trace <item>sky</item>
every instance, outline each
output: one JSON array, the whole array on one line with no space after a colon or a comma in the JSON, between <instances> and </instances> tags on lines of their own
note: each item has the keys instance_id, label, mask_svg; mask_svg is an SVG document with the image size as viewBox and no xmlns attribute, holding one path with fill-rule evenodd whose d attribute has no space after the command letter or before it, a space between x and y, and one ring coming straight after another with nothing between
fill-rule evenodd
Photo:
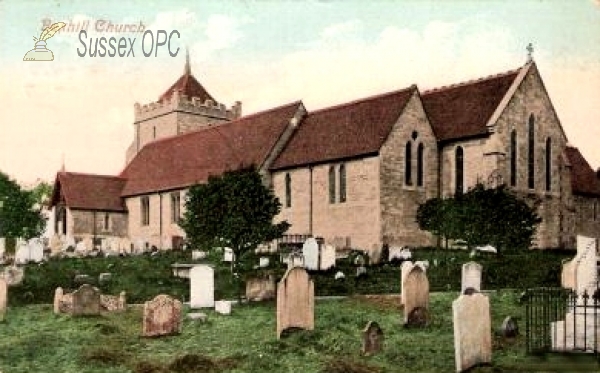
<instances>
[{"instance_id":1,"label":"sky","mask_svg":"<svg viewBox=\"0 0 600 373\"><path fill-rule=\"evenodd\" d=\"M332 1L150 1L106 0L97 2L0 0L0 161L0 170L24 185L42 180L51 182L64 163L66 171L114 175L123 169L126 149L133 139L134 103L148 104L154 101L184 72L185 50L189 48L192 72L217 101L229 106L241 100L244 115L301 100L309 111L418 84L420 91L517 69L527 62L526 45L533 43L533 56L570 144L577 146L594 169L600 167L600 5L600 0L412 1ZM45 42L54 55L53 62L22 61L26 53L35 47L34 37L39 38L44 24L63 21L68 25ZM89 49L100 37L121 39L134 56L90 57ZM167 44L157 46L158 29L170 36L170 54ZM86 35L78 34L87 21ZM120 28L121 32L110 31L109 26ZM140 25L150 33L137 32ZM133 25L123 33L123 25Z\"/></svg>"}]
</instances>

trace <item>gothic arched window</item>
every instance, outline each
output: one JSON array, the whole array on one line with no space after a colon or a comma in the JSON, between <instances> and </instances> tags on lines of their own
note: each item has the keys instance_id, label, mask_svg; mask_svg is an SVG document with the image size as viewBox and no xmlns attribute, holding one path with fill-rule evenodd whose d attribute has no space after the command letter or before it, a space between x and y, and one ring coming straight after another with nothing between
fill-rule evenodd
<instances>
[{"instance_id":1,"label":"gothic arched window","mask_svg":"<svg viewBox=\"0 0 600 373\"><path fill-rule=\"evenodd\" d=\"M329 171L329 202L331 203L335 203L335 196L336 192L335 181L335 171L334 166L330 166Z\"/></svg>"},{"instance_id":2,"label":"gothic arched window","mask_svg":"<svg viewBox=\"0 0 600 373\"><path fill-rule=\"evenodd\" d=\"M510 144L510 186L516 186L517 176L517 137L516 130L511 131Z\"/></svg>"},{"instance_id":3,"label":"gothic arched window","mask_svg":"<svg viewBox=\"0 0 600 373\"><path fill-rule=\"evenodd\" d=\"M412 185L412 145L410 141L406 143L405 152L405 184L408 185Z\"/></svg>"},{"instance_id":4,"label":"gothic arched window","mask_svg":"<svg viewBox=\"0 0 600 373\"><path fill-rule=\"evenodd\" d=\"M534 155L535 149L534 151L535 137L534 139L535 133L535 119L532 113L529 118L528 125L528 188L533 189L535 186L535 162Z\"/></svg>"},{"instance_id":5,"label":"gothic arched window","mask_svg":"<svg viewBox=\"0 0 600 373\"><path fill-rule=\"evenodd\" d=\"M289 173L286 173L285 178L285 206L287 207L291 207L291 177Z\"/></svg>"},{"instance_id":6,"label":"gothic arched window","mask_svg":"<svg viewBox=\"0 0 600 373\"><path fill-rule=\"evenodd\" d=\"M345 166L346 165L342 164L339 167L339 202L345 202L346 200L346 171Z\"/></svg>"},{"instance_id":7,"label":"gothic arched window","mask_svg":"<svg viewBox=\"0 0 600 373\"><path fill-rule=\"evenodd\" d=\"M423 176L424 178L423 171L424 166L423 164L424 150L424 146L421 142L418 146L417 151L417 186L423 186Z\"/></svg>"},{"instance_id":8,"label":"gothic arched window","mask_svg":"<svg viewBox=\"0 0 600 373\"><path fill-rule=\"evenodd\" d=\"M464 152L462 146L457 146L455 153L455 194L462 194L464 190Z\"/></svg>"},{"instance_id":9,"label":"gothic arched window","mask_svg":"<svg viewBox=\"0 0 600 373\"><path fill-rule=\"evenodd\" d=\"M552 155L551 142L551 138L547 138L546 142L545 157L545 187L546 191L550 191L551 190L552 178Z\"/></svg>"}]
</instances>

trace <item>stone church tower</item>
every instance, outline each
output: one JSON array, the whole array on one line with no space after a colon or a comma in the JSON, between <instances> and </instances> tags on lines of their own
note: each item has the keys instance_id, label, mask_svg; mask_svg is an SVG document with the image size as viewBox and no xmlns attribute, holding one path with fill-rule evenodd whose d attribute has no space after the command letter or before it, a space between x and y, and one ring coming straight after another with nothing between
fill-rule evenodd
<instances>
[{"instance_id":1,"label":"stone church tower","mask_svg":"<svg viewBox=\"0 0 600 373\"><path fill-rule=\"evenodd\" d=\"M184 73L174 84L161 95L158 101L143 105L135 102L134 131L134 138L126 153L126 166L147 143L159 139L174 136L199 129L206 126L236 119L241 116L241 102L237 102L230 108L216 101L196 79L192 74L190 64L188 51L186 58Z\"/></svg>"}]
</instances>

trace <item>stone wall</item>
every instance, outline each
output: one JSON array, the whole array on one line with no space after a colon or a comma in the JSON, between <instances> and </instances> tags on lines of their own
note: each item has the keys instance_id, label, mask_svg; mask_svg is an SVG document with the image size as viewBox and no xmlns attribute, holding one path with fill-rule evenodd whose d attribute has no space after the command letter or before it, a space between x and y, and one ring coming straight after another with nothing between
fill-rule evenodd
<instances>
[{"instance_id":1,"label":"stone wall","mask_svg":"<svg viewBox=\"0 0 600 373\"><path fill-rule=\"evenodd\" d=\"M575 212L576 220L575 218L576 230L576 234L589 237L600 238L600 197L591 197L576 195L574 196Z\"/></svg>"},{"instance_id":2,"label":"stone wall","mask_svg":"<svg viewBox=\"0 0 600 373\"><path fill-rule=\"evenodd\" d=\"M98 237L126 237L128 233L128 220L127 213L82 210L75 210L71 209L70 211L73 219L73 225L72 236L76 238L89 237L95 236ZM105 227L105 218L108 217L108 227Z\"/></svg>"},{"instance_id":3,"label":"stone wall","mask_svg":"<svg viewBox=\"0 0 600 373\"><path fill-rule=\"evenodd\" d=\"M392 246L429 246L434 244L434 237L427 232L419 230L416 220L416 215L419 204L424 203L427 199L437 197L438 193L438 158L437 143L419 97L416 93L409 101L404 111L390 133L380 152L380 171L378 175L381 187L381 227L382 243L386 243ZM411 168L412 182L410 186L405 183L405 158L407 142L411 142ZM423 186L417 186L417 153L419 144L423 144Z\"/></svg>"}]
</instances>

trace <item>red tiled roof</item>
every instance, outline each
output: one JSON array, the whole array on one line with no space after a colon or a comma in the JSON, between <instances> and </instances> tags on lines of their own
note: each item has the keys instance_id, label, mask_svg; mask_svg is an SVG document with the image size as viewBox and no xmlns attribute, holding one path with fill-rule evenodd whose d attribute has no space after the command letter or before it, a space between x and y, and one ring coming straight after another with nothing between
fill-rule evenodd
<instances>
[{"instance_id":1,"label":"red tiled roof","mask_svg":"<svg viewBox=\"0 0 600 373\"><path fill-rule=\"evenodd\" d=\"M120 177L68 172L59 172L56 178L51 203L51 207L60 202L61 194L67 207L75 209L113 211L125 212L126 208L120 195L122 190L125 185L126 180Z\"/></svg>"},{"instance_id":2,"label":"red tiled roof","mask_svg":"<svg viewBox=\"0 0 600 373\"><path fill-rule=\"evenodd\" d=\"M160 96L159 101L161 102L169 100L173 94L174 91L179 91L180 93L189 97L198 97L203 104L206 100L210 100L216 102L215 100L206 90L195 78L191 73L186 72L166 91Z\"/></svg>"},{"instance_id":3,"label":"red tiled roof","mask_svg":"<svg viewBox=\"0 0 600 373\"><path fill-rule=\"evenodd\" d=\"M446 87L439 88L422 93L422 101L431 123L435 135L438 141L446 141L487 134L486 124L517 77L519 70L514 70L506 73Z\"/></svg>"},{"instance_id":4,"label":"red tiled roof","mask_svg":"<svg viewBox=\"0 0 600 373\"><path fill-rule=\"evenodd\" d=\"M197 183L206 181L210 175L217 175L226 171L253 164L260 167L287 126L302 105L300 101L291 104L241 118L237 120L212 126L193 132L152 142L146 145L127 166L120 175L128 180L121 196L129 196L164 190L184 188Z\"/></svg>"},{"instance_id":5,"label":"red tiled roof","mask_svg":"<svg viewBox=\"0 0 600 373\"><path fill-rule=\"evenodd\" d=\"M272 169L278 169L358 156L378 152L412 95L417 91L415 85L406 89L372 97L316 111L309 113L281 154L273 164Z\"/></svg>"},{"instance_id":6,"label":"red tiled roof","mask_svg":"<svg viewBox=\"0 0 600 373\"><path fill-rule=\"evenodd\" d=\"M577 148L568 145L565 150L568 159L571 165L571 185L573 194L586 195L600 196L600 183L595 172Z\"/></svg>"}]
</instances>

